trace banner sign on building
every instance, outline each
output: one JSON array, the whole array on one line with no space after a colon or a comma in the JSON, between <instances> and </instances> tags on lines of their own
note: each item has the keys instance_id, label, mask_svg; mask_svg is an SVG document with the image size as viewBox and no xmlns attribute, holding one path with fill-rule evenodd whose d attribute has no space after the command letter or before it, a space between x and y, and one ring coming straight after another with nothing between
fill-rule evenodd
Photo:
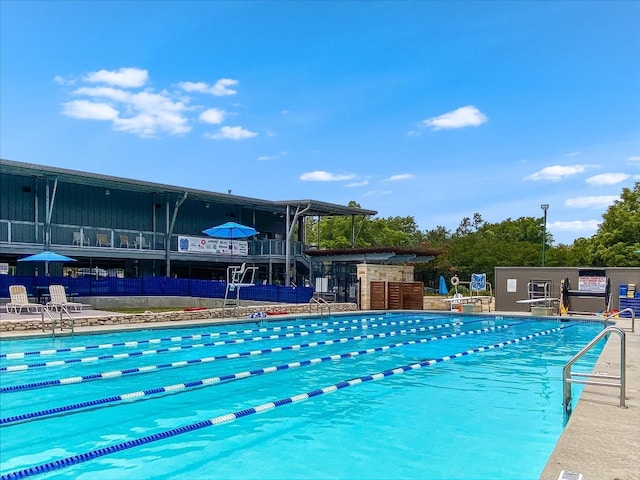
<instances>
[{"instance_id":1,"label":"banner sign on building","mask_svg":"<svg viewBox=\"0 0 640 480\"><path fill-rule=\"evenodd\" d=\"M182 236L178 236L178 252L185 253L217 254L222 255L226 254L236 256L248 256L248 242L245 240L237 240L213 238L209 238Z\"/></svg>"}]
</instances>

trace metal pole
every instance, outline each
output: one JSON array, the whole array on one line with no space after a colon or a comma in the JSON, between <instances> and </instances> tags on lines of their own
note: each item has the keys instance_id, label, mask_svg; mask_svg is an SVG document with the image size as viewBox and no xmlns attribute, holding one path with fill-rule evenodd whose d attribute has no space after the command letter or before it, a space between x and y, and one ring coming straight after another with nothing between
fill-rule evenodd
<instances>
[{"instance_id":1,"label":"metal pole","mask_svg":"<svg viewBox=\"0 0 640 480\"><path fill-rule=\"evenodd\" d=\"M545 253L546 241L547 219L547 211L550 205L546 204L542 204L540 209L543 209L544 215L543 231L542 246L542 253L541 266L544 267L545 265Z\"/></svg>"}]
</instances>

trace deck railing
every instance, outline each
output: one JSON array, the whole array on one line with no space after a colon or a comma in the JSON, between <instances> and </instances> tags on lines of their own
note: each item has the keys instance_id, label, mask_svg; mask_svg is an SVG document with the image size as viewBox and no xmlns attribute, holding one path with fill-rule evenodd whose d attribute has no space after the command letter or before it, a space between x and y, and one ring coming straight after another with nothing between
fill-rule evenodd
<instances>
[{"instance_id":1,"label":"deck railing","mask_svg":"<svg viewBox=\"0 0 640 480\"><path fill-rule=\"evenodd\" d=\"M97 248L118 249L136 249L146 251L166 251L166 233L138 230L115 229L93 226L87 226L63 224L51 224L48 235L44 223L33 222L0 220L0 244L49 245L53 250L57 247L72 247L81 250L93 250ZM285 256L286 244L284 240L268 239L247 239L248 249L248 254L254 256ZM178 236L200 236L186 233L174 233L169 240L169 251L178 252ZM303 252L304 246L302 242L292 242L292 255L299 255Z\"/></svg>"}]
</instances>

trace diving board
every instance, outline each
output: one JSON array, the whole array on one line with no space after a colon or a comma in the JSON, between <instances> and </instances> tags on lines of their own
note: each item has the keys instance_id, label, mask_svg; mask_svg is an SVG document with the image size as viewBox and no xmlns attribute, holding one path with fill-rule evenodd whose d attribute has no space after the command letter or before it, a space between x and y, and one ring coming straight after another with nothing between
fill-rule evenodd
<instances>
[{"instance_id":1,"label":"diving board","mask_svg":"<svg viewBox=\"0 0 640 480\"><path fill-rule=\"evenodd\" d=\"M560 302L560 298L534 298L532 299L519 300L515 303L524 304L530 304L547 303L551 303Z\"/></svg>"}]
</instances>

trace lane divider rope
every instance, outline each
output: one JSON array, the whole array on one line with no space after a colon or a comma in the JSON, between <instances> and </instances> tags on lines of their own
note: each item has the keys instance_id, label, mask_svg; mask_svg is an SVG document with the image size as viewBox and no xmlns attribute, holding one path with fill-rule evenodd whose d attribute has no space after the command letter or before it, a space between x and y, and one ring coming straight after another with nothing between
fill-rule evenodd
<instances>
[{"instance_id":1,"label":"lane divider rope","mask_svg":"<svg viewBox=\"0 0 640 480\"><path fill-rule=\"evenodd\" d=\"M300 402L371 381L377 381L392 376L427 367L450 360L511 345L556 332L575 325L554 328L502 342L484 346L437 358L424 360L420 362L401 366L375 373L340 382L303 393L269 402L256 406L218 416L210 419L190 424L101 448L5 474L1 475L0 480L12 480L25 478L79 464L104 456L205 428L231 422L254 414L267 412L276 408Z\"/></svg>"},{"instance_id":2,"label":"lane divider rope","mask_svg":"<svg viewBox=\"0 0 640 480\"><path fill-rule=\"evenodd\" d=\"M0 426L77 410L124 401L135 401L154 395L166 393L176 393L198 387L214 385L233 380L239 380L270 373L318 364L331 361L339 361L343 359L387 351L391 349L406 346L421 344L444 339L496 331L518 325L525 322L520 322L512 324L491 327L435 337L416 339L378 347L308 359L256 369L217 376L168 386L156 387L145 390L102 398L48 409L0 418Z\"/></svg>"},{"instance_id":3,"label":"lane divider rope","mask_svg":"<svg viewBox=\"0 0 640 480\"><path fill-rule=\"evenodd\" d=\"M276 331L302 329L331 326L346 324L359 324L363 322L373 322L385 319L381 316L379 317L364 317L356 319L327 322L318 322L309 324L289 325L285 326L265 327L254 329L237 330L197 334L132 341L126 341L113 343L81 346L70 347L55 349L31 351L7 353L1 353L0 358L13 359L19 359L29 356L46 356L64 353L74 353L97 349L109 349L121 347L131 348L146 344L154 344L166 342L179 342L189 340L200 340L204 338L217 338L223 336L229 336L246 335L271 331ZM396 320L388 323L402 325L400 324L421 323L425 321L421 319L412 319L408 320ZM427 319L431 321L438 319L443 319L444 317Z\"/></svg>"},{"instance_id":4,"label":"lane divider rope","mask_svg":"<svg viewBox=\"0 0 640 480\"><path fill-rule=\"evenodd\" d=\"M199 348L214 347L244 343L252 341L274 340L279 339L301 337L325 333L332 333L359 330L365 328L377 328L396 325L395 321L387 323L381 323L335 328L326 328L309 331L304 330L299 332L293 332L281 334L277 334L240 339L230 339L198 344L194 344L131 352L100 355L101 356L73 358L61 360L4 366L0 367L0 371L12 372L16 372L41 368L47 368L58 367L72 364L91 363L107 360L117 360L167 353L172 353ZM453 322L451 326L461 325L463 324ZM429 327L420 327L424 329ZM474 323L479 321L466 323Z\"/></svg>"},{"instance_id":5,"label":"lane divider rope","mask_svg":"<svg viewBox=\"0 0 640 480\"><path fill-rule=\"evenodd\" d=\"M89 381L110 379L132 374L143 374L167 368L176 368L222 360L266 354L289 350L294 350L341 343L394 336L449 327L458 324L442 324L440 325L374 334L360 335L294 345L270 348L238 353L233 353L195 359L185 360L167 363L92 374L16 385L0 387L0 393L6 393L73 384ZM227 340L232 343L243 343L250 339ZM310 332L299 332L295 335L301 336ZM282 334L283 338L291 334Z\"/></svg>"}]
</instances>

